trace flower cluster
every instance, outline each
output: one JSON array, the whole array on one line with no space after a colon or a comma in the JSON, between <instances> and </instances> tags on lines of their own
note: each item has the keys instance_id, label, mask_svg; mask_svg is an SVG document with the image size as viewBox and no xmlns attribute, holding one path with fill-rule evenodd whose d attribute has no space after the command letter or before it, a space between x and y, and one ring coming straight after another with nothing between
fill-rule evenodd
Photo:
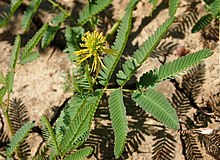
<instances>
[{"instance_id":1,"label":"flower cluster","mask_svg":"<svg viewBox=\"0 0 220 160\"><path fill-rule=\"evenodd\" d=\"M91 72L96 72L96 76L97 76L100 70L101 64L104 68L104 64L103 64L101 59L100 56L103 52L108 53L108 50L112 50L110 49L106 49L107 43L103 34L96 31L95 31L91 33L86 31L85 36L84 36L80 39L85 43L80 43L80 45L83 49L74 52L74 54L78 57L76 61L77 61L77 65L81 64L81 63L89 58L93 58Z\"/></svg>"}]
</instances>

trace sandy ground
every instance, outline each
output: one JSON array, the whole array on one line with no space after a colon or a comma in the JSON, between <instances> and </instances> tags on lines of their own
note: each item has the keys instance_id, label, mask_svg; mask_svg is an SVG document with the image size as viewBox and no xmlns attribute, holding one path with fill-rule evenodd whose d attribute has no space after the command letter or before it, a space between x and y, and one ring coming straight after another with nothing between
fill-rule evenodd
<instances>
[{"instance_id":1,"label":"sandy ground","mask_svg":"<svg viewBox=\"0 0 220 160\"><path fill-rule=\"evenodd\" d=\"M54 108L59 108L71 94L64 92L64 76L67 70L73 67L69 61L66 54L62 52L58 46L50 46L43 50L40 50L41 56L34 62L20 67L16 74L12 98L22 99L23 103L27 106L30 119L35 121L38 126L39 120L42 114L44 114L51 118L54 113ZM152 160L152 147L155 142L155 138L162 125L154 120L150 115L146 114L138 108L133 106L133 109L129 109L130 104L129 99L125 97L125 101L128 105L129 132L128 144L124 155L124 159L141 160ZM160 2L157 9L153 12L152 17L150 15L152 6L145 1L140 1L134 13L134 21L132 31L125 52L125 58L130 54L147 39L147 37L153 33L159 25L163 23L168 17L168 11L167 6ZM107 109L104 101L97 112L90 138L86 144L94 146L96 152L88 159L114 159L113 154L112 146L113 137L111 128ZM197 100L199 103L203 103L202 99L207 102L210 95L219 93L220 85L218 53L217 47L212 48L214 52L213 56L205 60L206 69L205 80ZM0 69L3 73L7 72L8 59L12 46L16 34L24 34L20 27L21 15L19 11L12 19L9 25L0 29ZM186 35L183 39L167 38L164 40L172 42L185 47L192 52L202 49L203 45L200 40L200 33L195 34L191 34L189 29L185 31ZM128 0L113 0L113 19L107 22L105 30L110 28L115 19L119 19ZM170 81L166 81L157 86L157 90L164 94L172 102L172 97L176 89ZM182 149L182 145L180 141L180 133L169 130L167 131L175 137L175 151L174 160L183 160ZM138 70L136 77L139 78L142 73L159 66L161 64L157 58L150 57L144 66ZM37 134L33 133L29 138L29 142L32 148L32 155L36 150L38 145L42 140ZM60 0L61 3L71 10L78 2L73 0ZM187 7L188 2L183 0L176 14L181 16ZM45 22L55 13L51 13L45 19L45 5L39 11L40 18ZM167 62L177 58L173 51L177 48L175 47L170 51L171 53L167 58ZM203 13L203 4L198 4L199 13L198 17L201 17ZM34 29L25 34L24 41L33 35ZM204 159L213 159L203 151ZM219 124L213 123L211 127L215 128ZM0 10L4 5L0 2ZM179 77L178 81L182 81ZM138 142L137 144L131 142ZM131 115L135 113L137 115Z\"/></svg>"}]
</instances>

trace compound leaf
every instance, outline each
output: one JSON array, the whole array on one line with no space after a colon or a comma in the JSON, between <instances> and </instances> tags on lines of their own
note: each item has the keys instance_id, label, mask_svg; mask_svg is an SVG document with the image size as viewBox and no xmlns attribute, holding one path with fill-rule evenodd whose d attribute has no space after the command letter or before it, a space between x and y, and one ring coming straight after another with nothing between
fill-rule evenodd
<instances>
[{"instance_id":1,"label":"compound leaf","mask_svg":"<svg viewBox=\"0 0 220 160\"><path fill-rule=\"evenodd\" d=\"M12 156L13 152L16 150L19 145L26 137L32 128L33 128L34 124L35 123L29 122L28 122L24 124L14 135L11 139L7 148L6 147L6 152L9 157Z\"/></svg>"},{"instance_id":2,"label":"compound leaf","mask_svg":"<svg viewBox=\"0 0 220 160\"><path fill-rule=\"evenodd\" d=\"M136 105L138 105L142 108L147 112L148 112L154 117L166 126L172 129L179 129L179 121L175 110L171 105L164 95L151 89L147 89L145 92L141 93L140 91L136 91L132 94L132 98L136 103Z\"/></svg>"},{"instance_id":3,"label":"compound leaf","mask_svg":"<svg viewBox=\"0 0 220 160\"><path fill-rule=\"evenodd\" d=\"M30 61L35 59L38 55L39 57L39 52L37 55L37 52L31 52L38 43L42 37L48 26L48 24L44 24L38 32L33 36L31 40L28 41L28 42L25 46L21 55L21 64L22 62L27 63L28 61L29 59ZM31 54L30 57L27 55Z\"/></svg>"},{"instance_id":4,"label":"compound leaf","mask_svg":"<svg viewBox=\"0 0 220 160\"><path fill-rule=\"evenodd\" d=\"M15 72L11 71L7 73L6 78L6 84L7 92L10 93L11 93L13 89L14 79L14 73Z\"/></svg>"},{"instance_id":5,"label":"compound leaf","mask_svg":"<svg viewBox=\"0 0 220 160\"><path fill-rule=\"evenodd\" d=\"M219 16L220 10L220 0L214 0L210 5L210 10L213 16L214 17L215 17Z\"/></svg>"},{"instance_id":6,"label":"compound leaf","mask_svg":"<svg viewBox=\"0 0 220 160\"><path fill-rule=\"evenodd\" d=\"M175 14L178 7L179 1L180 0L169 0L169 14L170 16L174 16L174 14Z\"/></svg>"},{"instance_id":7,"label":"compound leaf","mask_svg":"<svg viewBox=\"0 0 220 160\"><path fill-rule=\"evenodd\" d=\"M126 116L126 109L124 105L123 99L123 95L121 90L120 88L115 90L111 93L109 100L109 102L110 116L112 121L112 125L115 137L115 140L114 145L115 143L114 149L114 153L117 159L118 158L119 158L123 152L126 140L127 132L128 128L128 124Z\"/></svg>"},{"instance_id":8,"label":"compound leaf","mask_svg":"<svg viewBox=\"0 0 220 160\"><path fill-rule=\"evenodd\" d=\"M112 47L111 48L118 53L116 54L118 55L107 55L103 60L105 67L102 67L102 69L100 72L99 81L100 81L99 83L105 86L106 85L108 85L108 83L115 68L118 62L121 57L122 53L123 52L128 39L128 37L130 33L132 18L132 13L133 9L137 3L139 1L137 0L133 0L135 1L130 1L130 2L126 8L126 11L122 19L119 27L117 31L117 34L116 39Z\"/></svg>"},{"instance_id":9,"label":"compound leaf","mask_svg":"<svg viewBox=\"0 0 220 160\"><path fill-rule=\"evenodd\" d=\"M112 0L93 0L92 3L87 4L84 9L80 12L79 19L77 20L79 25L81 25L81 26L85 24L89 19L93 17L97 14L103 10L112 3Z\"/></svg>"},{"instance_id":10,"label":"compound leaf","mask_svg":"<svg viewBox=\"0 0 220 160\"><path fill-rule=\"evenodd\" d=\"M187 55L177 59L172 62L170 62L160 66L160 67L157 74L158 82L165 79L174 77L182 72L187 69L188 69L194 65L198 64L200 62L206 58L207 58L213 54L213 52L209 49L204 49L191 54L187 54Z\"/></svg>"},{"instance_id":11,"label":"compound leaf","mask_svg":"<svg viewBox=\"0 0 220 160\"><path fill-rule=\"evenodd\" d=\"M41 118L41 122L43 126L42 132L45 140L46 140L48 145L52 148L53 154L54 155L59 154L59 149L56 139L55 134L50 124L50 123L45 115L42 115Z\"/></svg>"},{"instance_id":12,"label":"compound leaf","mask_svg":"<svg viewBox=\"0 0 220 160\"><path fill-rule=\"evenodd\" d=\"M22 57L22 58L20 62L21 64L25 64L26 63L31 62L38 58L40 55L38 51L33 51L28 54Z\"/></svg>"},{"instance_id":13,"label":"compound leaf","mask_svg":"<svg viewBox=\"0 0 220 160\"><path fill-rule=\"evenodd\" d=\"M14 46L13 46L10 59L9 62L9 66L11 69L15 69L18 57L20 51L21 39L20 35L18 35L15 40Z\"/></svg>"},{"instance_id":14,"label":"compound leaf","mask_svg":"<svg viewBox=\"0 0 220 160\"><path fill-rule=\"evenodd\" d=\"M64 160L83 160L84 159L92 153L93 149L92 147L85 147L85 148L78 150L65 158Z\"/></svg>"},{"instance_id":15,"label":"compound leaf","mask_svg":"<svg viewBox=\"0 0 220 160\"><path fill-rule=\"evenodd\" d=\"M212 14L208 14L206 15L205 15L198 20L193 27L191 32L194 33L198 32L199 31L209 24L210 24L213 19L213 18Z\"/></svg>"},{"instance_id":16,"label":"compound leaf","mask_svg":"<svg viewBox=\"0 0 220 160\"><path fill-rule=\"evenodd\" d=\"M23 29L26 30L29 28L31 22L34 15L38 9L42 1L43 0L33 0L29 2L31 3L30 4L27 9L24 13L23 19L21 24Z\"/></svg>"},{"instance_id":17,"label":"compound leaf","mask_svg":"<svg viewBox=\"0 0 220 160\"><path fill-rule=\"evenodd\" d=\"M92 119L93 119L96 109L102 96L102 91L98 91L93 95L91 95L86 98L86 102L81 105L79 110L78 111L78 112L74 118L70 123L66 131L62 141L61 144L61 154L63 157L66 153L75 148L79 146L75 145L72 144L76 143L74 144L80 144L76 141L80 140L77 138L80 137L89 131ZM87 139L85 138L84 138L83 141Z\"/></svg>"},{"instance_id":18,"label":"compound leaf","mask_svg":"<svg viewBox=\"0 0 220 160\"><path fill-rule=\"evenodd\" d=\"M155 33L148 38L145 42L134 54L134 58L132 58L126 61L125 64L122 65L123 71L122 70L118 72L117 77L117 83L122 86L128 81L135 72L145 61L150 55L151 53L160 41L165 34L169 27L172 23L175 17L171 17L163 24L159 27Z\"/></svg>"},{"instance_id":19,"label":"compound leaf","mask_svg":"<svg viewBox=\"0 0 220 160\"><path fill-rule=\"evenodd\" d=\"M50 44L53 40L59 28L59 26L48 26L48 27L43 36L41 42L41 47L44 48Z\"/></svg>"}]
</instances>

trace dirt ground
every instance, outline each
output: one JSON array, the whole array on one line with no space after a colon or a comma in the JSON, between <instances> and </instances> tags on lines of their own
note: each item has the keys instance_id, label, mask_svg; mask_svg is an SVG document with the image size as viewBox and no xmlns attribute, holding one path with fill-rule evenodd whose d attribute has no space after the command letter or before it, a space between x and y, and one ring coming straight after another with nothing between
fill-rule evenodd
<instances>
[{"instance_id":1,"label":"dirt ground","mask_svg":"<svg viewBox=\"0 0 220 160\"><path fill-rule=\"evenodd\" d=\"M73 66L69 61L66 53L63 52L61 47L55 43L45 49L40 49L41 56L35 61L20 67L16 74L12 98L21 99L28 109L30 120L34 120L36 125L40 125L39 120L43 113L52 119L57 108L61 107L72 94L64 92L64 84L65 80L64 76L68 69L71 69ZM123 159L140 160L152 160L153 147L158 131L163 128L161 124L154 120L150 115L145 113L133 105L132 109L129 99L125 97L129 122L128 144L126 145L126 149L123 155ZM160 25L168 18L168 7L165 2L159 1L158 6L150 16L152 7L146 0L142 0L138 4L133 16L133 26L125 52L125 58L135 51L156 29ZM91 135L86 145L92 145L95 149L94 154L88 159L114 159L113 152L113 136L108 113L106 102L103 102L98 109L93 125ZM220 90L220 72L219 57L220 55L218 51L217 42L213 42L212 48L214 52L213 56L205 60L205 79L197 98L196 102L202 106L208 100L211 95L218 94ZM6 73L8 69L8 60L15 36L22 33L23 43L36 31L33 29L25 34L20 27L22 11L18 11L7 26L0 29L0 71ZM179 57L175 53L178 46L182 46L190 50L190 52L194 52L204 48L204 44L201 42L200 33L192 34L190 32L192 25L189 28L184 30L185 35L184 38L178 38L168 37L163 41L168 41L177 45L169 50L170 54L167 56L166 63ZM103 13L104 19L100 26L105 26L99 29L105 32L112 26L113 22L120 18L128 0L113 0L113 4L111 8L113 15L109 20L110 10ZM176 89L174 85L169 80L161 83L157 86L157 90L164 94L171 102ZM185 159L182 153L182 145L179 132L168 130L175 140L175 151L174 160L180 160ZM139 69L136 75L137 80L142 73L159 66L161 64L156 57L150 57L144 66ZM29 137L29 143L31 147L31 153L34 154L42 140L37 133L32 133ZM45 6L41 6L38 12L40 18L43 22L47 22L56 13L52 12L46 12ZM80 1L68 0L59 0L59 2L69 10L73 10L77 6ZM180 5L175 15L180 16L185 13L190 1L181 0ZM200 17L205 13L204 8L204 3L197 4L198 17ZM202 152L204 159L212 159L212 157L206 154L203 147ZM213 121L208 127L215 128L220 124ZM4 3L0 1L0 10L4 7ZM191 117L195 110L190 111ZM181 83L181 77L176 80ZM32 28L36 28L33 23Z\"/></svg>"}]
</instances>

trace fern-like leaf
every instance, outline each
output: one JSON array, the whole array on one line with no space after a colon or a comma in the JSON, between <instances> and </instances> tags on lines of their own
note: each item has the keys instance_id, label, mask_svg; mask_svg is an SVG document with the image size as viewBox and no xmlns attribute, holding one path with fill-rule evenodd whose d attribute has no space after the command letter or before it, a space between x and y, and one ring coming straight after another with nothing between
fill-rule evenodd
<instances>
[{"instance_id":1,"label":"fern-like leaf","mask_svg":"<svg viewBox=\"0 0 220 160\"><path fill-rule=\"evenodd\" d=\"M193 27L191 31L193 33L195 33L199 31L205 27L209 24L210 24L213 19L213 18L212 14L209 14L205 15L199 19Z\"/></svg>"},{"instance_id":2,"label":"fern-like leaf","mask_svg":"<svg viewBox=\"0 0 220 160\"><path fill-rule=\"evenodd\" d=\"M220 10L220 0L214 0L213 3L210 4L210 10L213 16L214 17L215 17L219 16Z\"/></svg>"},{"instance_id":3,"label":"fern-like leaf","mask_svg":"<svg viewBox=\"0 0 220 160\"><path fill-rule=\"evenodd\" d=\"M65 158L64 160L83 160L84 159L92 153L93 149L92 147L85 147L85 148L78 150Z\"/></svg>"},{"instance_id":4,"label":"fern-like leaf","mask_svg":"<svg viewBox=\"0 0 220 160\"><path fill-rule=\"evenodd\" d=\"M13 15L19 6L22 4L23 0L11 0L10 7L10 11L11 15Z\"/></svg>"},{"instance_id":5,"label":"fern-like leaf","mask_svg":"<svg viewBox=\"0 0 220 160\"><path fill-rule=\"evenodd\" d=\"M174 16L174 14L175 14L178 7L179 1L180 0L169 0L169 14L170 16Z\"/></svg>"},{"instance_id":6,"label":"fern-like leaf","mask_svg":"<svg viewBox=\"0 0 220 160\"><path fill-rule=\"evenodd\" d=\"M62 134L62 137L65 132L67 128L67 127L70 123L75 117L78 112L79 112L80 106L84 104L86 102L86 98L87 97L76 94L69 100L69 101L63 110L62 110L60 115L58 119L56 120L55 125L55 131L56 135Z\"/></svg>"},{"instance_id":7,"label":"fern-like leaf","mask_svg":"<svg viewBox=\"0 0 220 160\"><path fill-rule=\"evenodd\" d=\"M134 56L134 58L132 58L126 61L125 64L122 65L123 69L123 71L121 70L118 72L117 77L118 77L117 82L119 85L124 86L127 81L131 78L136 71L145 61L150 55L151 53L160 41L165 34L169 27L172 23L175 17L171 17L171 18L167 20L164 24L160 26L154 34L148 38L148 39L143 45L139 50L135 51Z\"/></svg>"},{"instance_id":8,"label":"fern-like leaf","mask_svg":"<svg viewBox=\"0 0 220 160\"><path fill-rule=\"evenodd\" d=\"M59 26L48 26L48 27L43 36L41 42L41 47L44 48L50 44L53 40L59 28Z\"/></svg>"},{"instance_id":9,"label":"fern-like leaf","mask_svg":"<svg viewBox=\"0 0 220 160\"><path fill-rule=\"evenodd\" d=\"M38 57L39 55L39 53L37 52L32 52L32 51L34 48L38 43L42 37L48 26L48 24L44 24L38 32L33 36L31 40L28 41L28 42L23 49L23 51L21 55L20 63L26 63L30 61L32 61Z\"/></svg>"},{"instance_id":10,"label":"fern-like leaf","mask_svg":"<svg viewBox=\"0 0 220 160\"><path fill-rule=\"evenodd\" d=\"M126 10L125 14L122 19L119 27L117 31L117 34L116 39L112 47L111 48L117 52L117 55L109 55L105 57L103 61L105 66L102 69L100 72L99 81L100 84L104 86L108 85L109 82L115 68L118 62L121 57L123 51L127 42L131 27L132 17L132 13L133 9L137 3L139 1L137 0L133 0L135 1L130 1L130 2L126 8Z\"/></svg>"},{"instance_id":11,"label":"fern-like leaf","mask_svg":"<svg viewBox=\"0 0 220 160\"><path fill-rule=\"evenodd\" d=\"M5 25L9 22L10 19L13 15L19 6L22 4L23 0L11 0L11 2L9 8L0 15L0 27L4 26Z\"/></svg>"},{"instance_id":12,"label":"fern-like leaf","mask_svg":"<svg viewBox=\"0 0 220 160\"><path fill-rule=\"evenodd\" d=\"M65 14L62 13L58 15L52 19L52 24L56 26L48 26L48 27L43 36L41 42L41 47L44 48L48 46L54 39L55 36L57 32L60 28L61 23L63 23L67 17Z\"/></svg>"},{"instance_id":13,"label":"fern-like leaf","mask_svg":"<svg viewBox=\"0 0 220 160\"><path fill-rule=\"evenodd\" d=\"M80 12L79 19L77 20L78 24L82 26L83 25L91 18L95 16L97 14L103 10L112 3L112 0L95 0L93 1L92 2L92 3L87 4L84 9Z\"/></svg>"},{"instance_id":14,"label":"fern-like leaf","mask_svg":"<svg viewBox=\"0 0 220 160\"><path fill-rule=\"evenodd\" d=\"M19 55L21 42L21 38L20 35L18 35L15 40L14 46L13 46L10 59L9 62L9 66L11 69L15 69L17 61L17 59Z\"/></svg>"},{"instance_id":15,"label":"fern-like leaf","mask_svg":"<svg viewBox=\"0 0 220 160\"><path fill-rule=\"evenodd\" d=\"M79 110L78 111L78 112L74 118L71 122L68 127L61 143L61 154L62 156L66 154L69 151L73 149L72 144L77 141L78 137L82 135L82 134L86 132L90 129L90 125L93 117L94 117L95 112L103 93L101 92L103 91L96 91L95 95L92 95L87 98L86 97L86 102L81 105Z\"/></svg>"},{"instance_id":16,"label":"fern-like leaf","mask_svg":"<svg viewBox=\"0 0 220 160\"><path fill-rule=\"evenodd\" d=\"M158 131L157 136L152 140L156 143L153 144L153 155L152 159L155 160L172 160L174 159L175 151L175 145L176 141L172 135L168 133L167 133L165 129Z\"/></svg>"},{"instance_id":17,"label":"fern-like leaf","mask_svg":"<svg viewBox=\"0 0 220 160\"><path fill-rule=\"evenodd\" d=\"M10 93L11 93L13 89L14 79L14 73L15 72L11 71L7 73L6 78L6 84L7 92Z\"/></svg>"},{"instance_id":18,"label":"fern-like leaf","mask_svg":"<svg viewBox=\"0 0 220 160\"><path fill-rule=\"evenodd\" d=\"M33 127L34 125L34 123L30 122L28 122L24 124L15 134L11 139L9 145L6 150L7 156L11 157L13 153L17 148L19 145L25 138Z\"/></svg>"},{"instance_id":19,"label":"fern-like leaf","mask_svg":"<svg viewBox=\"0 0 220 160\"><path fill-rule=\"evenodd\" d=\"M142 93L140 91L136 91L132 94L132 98L136 103L136 105L138 105L142 108L147 112L148 112L158 120L166 126L172 129L179 129L179 121L175 110L171 105L167 99L162 94L151 89L149 89Z\"/></svg>"},{"instance_id":20,"label":"fern-like leaf","mask_svg":"<svg viewBox=\"0 0 220 160\"><path fill-rule=\"evenodd\" d=\"M31 62L38 58L40 55L38 51L33 51L29 53L25 56L21 58L23 59L21 59L20 63L25 64L29 62Z\"/></svg>"},{"instance_id":21,"label":"fern-like leaf","mask_svg":"<svg viewBox=\"0 0 220 160\"><path fill-rule=\"evenodd\" d=\"M139 86L142 87L144 86L147 87L154 84L150 83L146 83L144 80L148 79L147 78L152 80L155 83L157 83L170 78L174 78L182 73L186 70L195 65L199 63L206 58L207 58L213 54L213 52L209 49L205 49L196 52L177 59L172 62L170 62L160 66L159 70L157 69L156 68L154 74L152 74L152 71L149 72L143 75L140 79Z\"/></svg>"},{"instance_id":22,"label":"fern-like leaf","mask_svg":"<svg viewBox=\"0 0 220 160\"><path fill-rule=\"evenodd\" d=\"M30 3L30 4L24 14L24 16L21 24L22 28L22 29L27 30L29 27L31 22L34 15L38 9L42 1L43 0L32 0Z\"/></svg>"},{"instance_id":23,"label":"fern-like leaf","mask_svg":"<svg viewBox=\"0 0 220 160\"><path fill-rule=\"evenodd\" d=\"M177 59L172 62L161 65L158 71L157 75L158 79L157 81L165 80L165 79L174 77L178 74L191 67L197 64L206 58L207 58L213 54L213 52L209 49L204 49L191 54L189 54L183 57Z\"/></svg>"},{"instance_id":24,"label":"fern-like leaf","mask_svg":"<svg viewBox=\"0 0 220 160\"><path fill-rule=\"evenodd\" d=\"M109 102L110 116L112 121L112 125L115 137L115 142L114 153L116 158L119 158L123 152L126 140L127 132L128 128L128 124L126 116L126 109L124 105L123 98L123 94L121 90L122 89L117 89L113 91L109 98Z\"/></svg>"},{"instance_id":25,"label":"fern-like leaf","mask_svg":"<svg viewBox=\"0 0 220 160\"><path fill-rule=\"evenodd\" d=\"M53 155L58 155L59 153L59 149L56 139L54 132L46 116L44 115L42 115L41 118L41 122L43 126L43 135L45 139L47 142L47 143L51 148L53 152Z\"/></svg>"}]
</instances>

